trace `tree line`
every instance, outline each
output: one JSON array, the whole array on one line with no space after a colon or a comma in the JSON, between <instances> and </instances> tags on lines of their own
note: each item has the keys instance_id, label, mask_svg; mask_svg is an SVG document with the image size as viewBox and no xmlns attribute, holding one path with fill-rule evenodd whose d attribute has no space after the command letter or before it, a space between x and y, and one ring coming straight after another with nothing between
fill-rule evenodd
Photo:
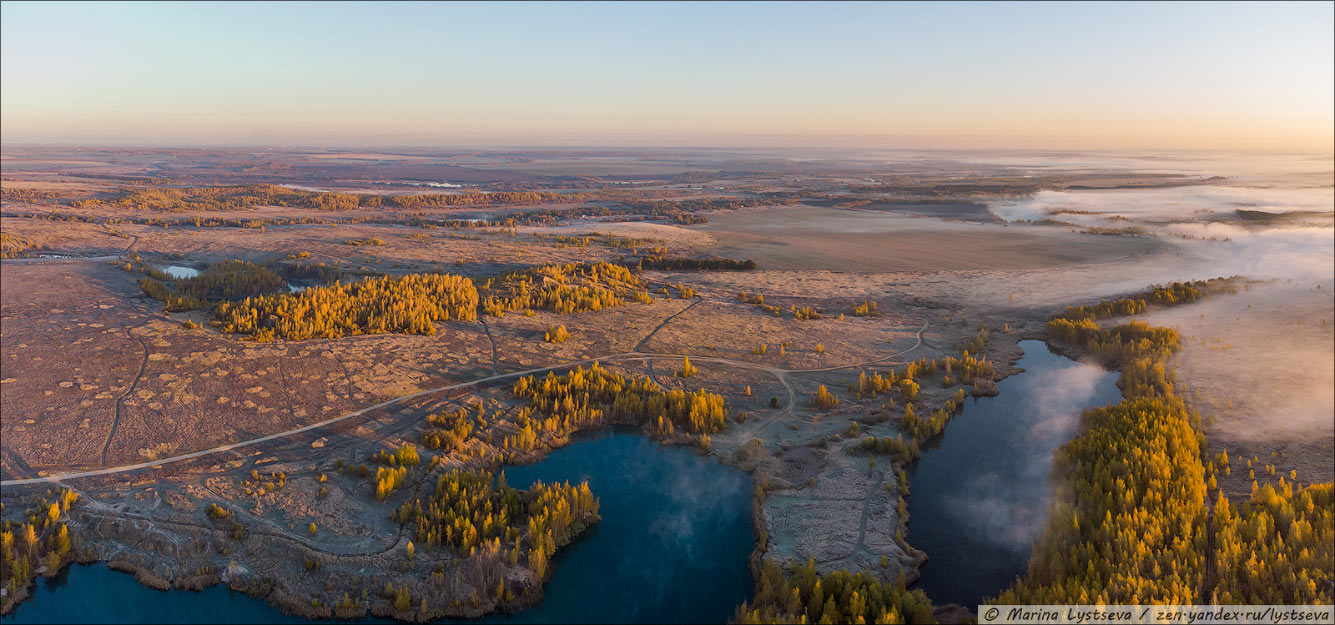
<instances>
[{"instance_id":1,"label":"tree line","mask_svg":"<svg viewBox=\"0 0 1335 625\"><path fill-rule=\"evenodd\" d=\"M200 216L174 218L157 215L143 216L127 215L89 215L66 212L7 212L2 215L8 218L19 218L61 222L89 223L110 225L128 224L165 227L188 227L205 228L224 227L262 229L268 226L313 225L396 225L434 229L440 228L461 229L509 228L519 225L537 225L549 223L554 220L541 220L531 224L526 217L508 217L500 220L427 218L425 213L413 213L400 217L390 217L373 215L329 216L243 217L222 217Z\"/></svg>"},{"instance_id":2,"label":"tree line","mask_svg":"<svg viewBox=\"0 0 1335 625\"><path fill-rule=\"evenodd\" d=\"M287 282L274 268L241 261L226 261L210 265L198 277L178 279L138 260L125 262L126 269L146 274L139 284L148 295L166 303L170 312L199 309L215 304L213 324L226 332L247 335L253 340L329 338L390 332L435 335L437 321L473 321L479 312L500 317L508 312L539 310L568 314L600 310L633 301L648 303L652 300L638 274L625 266L604 262L551 265L507 273L498 280L487 279L480 294L470 279L454 275L428 273L370 277L344 283L310 286L297 293L280 292ZM283 272L298 278L321 281L337 280L357 274L326 265L296 262L279 266ZM553 325L545 340L558 342L567 338ZM694 296L689 287L679 286L683 299Z\"/></svg>"},{"instance_id":3,"label":"tree line","mask_svg":"<svg viewBox=\"0 0 1335 625\"><path fill-rule=\"evenodd\" d=\"M761 565L754 598L737 609L733 622L742 624L761 623L812 623L827 624L856 623L935 623L930 601L921 589L907 590L905 579L902 575L894 582L880 582L874 575L864 572L835 571L824 575L818 574L811 559L805 565L791 564L786 573L781 566L767 559Z\"/></svg>"},{"instance_id":4,"label":"tree line","mask_svg":"<svg viewBox=\"0 0 1335 625\"><path fill-rule=\"evenodd\" d=\"M646 303L650 298L641 279L625 266L604 262L584 262L561 265L548 265L532 269L509 272L497 281L488 280L483 287L485 294L481 303L482 311L490 316L502 317L506 312L529 310L543 310L566 314L599 310L620 305L631 299Z\"/></svg>"},{"instance_id":5,"label":"tree line","mask_svg":"<svg viewBox=\"0 0 1335 625\"><path fill-rule=\"evenodd\" d=\"M392 515L395 521L412 529L415 542L430 548L448 548L460 557L473 557L482 548L493 554L503 554L512 565L522 562L531 569L540 581L548 576L548 561L558 548L567 544L582 531L599 520L599 503L590 490L587 482L550 484L535 482L525 492L507 485L503 472L498 477L485 470L455 470L438 476L433 494L427 497L414 497L397 508Z\"/></svg>"},{"instance_id":6,"label":"tree line","mask_svg":"<svg viewBox=\"0 0 1335 625\"><path fill-rule=\"evenodd\" d=\"M1111 302L1068 309L1073 319L1062 316L1049 323L1050 340L1079 344L1121 366L1124 399L1115 405L1088 410L1081 416L1081 433L1057 451L1054 469L1058 498L1049 510L1047 525L1037 542L1025 575L996 599L998 603L1200 604L1205 603L1330 603L1335 585L1335 504L1331 482L1300 487L1281 481L1280 488L1253 486L1251 500L1235 507L1220 493L1212 509L1207 502L1217 466L1203 464L1199 414L1175 393L1172 373L1164 363L1177 348L1177 331L1140 325L1101 330L1089 315L1115 316L1138 305ZM1156 303L1167 306L1197 299L1189 289L1165 289Z\"/></svg>"},{"instance_id":7,"label":"tree line","mask_svg":"<svg viewBox=\"0 0 1335 625\"><path fill-rule=\"evenodd\" d=\"M434 335L439 321L472 321L476 319L479 300L477 291L470 279L450 274L410 274L397 277L388 276L367 278L355 282L309 287L297 293L281 293L222 302L216 309L214 323L224 332L244 334L257 341L267 341L277 338L299 340L368 334L395 333Z\"/></svg>"},{"instance_id":8,"label":"tree line","mask_svg":"<svg viewBox=\"0 0 1335 625\"><path fill-rule=\"evenodd\" d=\"M37 243L20 236L4 232L0 232L0 259L15 258L24 257L49 248L46 245Z\"/></svg>"},{"instance_id":9,"label":"tree line","mask_svg":"<svg viewBox=\"0 0 1335 625\"><path fill-rule=\"evenodd\" d=\"M1237 277L1219 277L1206 280L1183 282L1174 282L1165 286L1154 285L1140 293L1121 298L1101 301L1095 304L1069 307L1058 317L1069 321L1092 320L1114 317L1130 316L1144 312L1151 306L1169 307L1193 302L1215 293L1224 292L1235 292Z\"/></svg>"},{"instance_id":10,"label":"tree line","mask_svg":"<svg viewBox=\"0 0 1335 625\"><path fill-rule=\"evenodd\" d=\"M701 389L691 392L676 389L665 390L647 377L627 378L595 363L589 369L578 367L559 376L552 372L542 379L531 376L520 378L512 388L515 395L531 402L520 413L520 417L532 419L523 426L560 439L578 430L600 426L610 422L640 425L661 436L680 434L700 436L722 431L726 426L728 411L722 396Z\"/></svg>"},{"instance_id":11,"label":"tree line","mask_svg":"<svg viewBox=\"0 0 1335 625\"><path fill-rule=\"evenodd\" d=\"M709 258L705 259L687 258L671 258L660 255L649 255L639 259L637 266L643 270L679 271L753 271L757 269L757 264L751 260L741 260L725 258Z\"/></svg>"},{"instance_id":12,"label":"tree line","mask_svg":"<svg viewBox=\"0 0 1335 625\"><path fill-rule=\"evenodd\" d=\"M368 208L390 207L411 210L588 201L603 198L600 193L562 193L547 191L505 191L395 195L359 194L303 190L268 184L175 187L157 186L133 189L123 189L110 198L90 198L70 201L70 206L76 208L107 208L177 212L247 210L262 206L294 207L325 211L347 211Z\"/></svg>"},{"instance_id":13,"label":"tree line","mask_svg":"<svg viewBox=\"0 0 1335 625\"><path fill-rule=\"evenodd\" d=\"M220 301L260 296L282 290L286 285L285 279L271 268L240 260L226 260L208 265L196 277L180 278L142 262L137 257L124 263L122 267L128 271L146 274L139 283L142 290L151 297L164 303L168 312L179 312L206 308Z\"/></svg>"},{"instance_id":14,"label":"tree line","mask_svg":"<svg viewBox=\"0 0 1335 625\"><path fill-rule=\"evenodd\" d=\"M35 576L35 570L44 567L43 576L53 577L74 559L72 538L67 522L67 515L78 500L77 494L67 489L57 494L49 492L35 499L25 512L25 521L18 524L6 519L0 526L0 584L6 591L0 601L0 613L7 614L12 607L28 595Z\"/></svg>"}]
</instances>

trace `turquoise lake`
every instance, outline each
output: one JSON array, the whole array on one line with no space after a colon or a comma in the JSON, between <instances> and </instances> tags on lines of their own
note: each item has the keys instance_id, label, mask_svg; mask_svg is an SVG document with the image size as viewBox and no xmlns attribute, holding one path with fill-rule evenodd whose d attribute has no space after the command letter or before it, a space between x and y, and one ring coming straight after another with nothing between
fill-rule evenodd
<instances>
[{"instance_id":1,"label":"turquoise lake","mask_svg":"<svg viewBox=\"0 0 1335 625\"><path fill-rule=\"evenodd\" d=\"M523 488L535 481L588 481L601 502L602 521L554 557L555 572L542 603L520 613L489 616L475 623L723 623L752 592L747 558L755 545L749 518L752 485L748 475L684 448L659 446L633 431L610 429L581 435L537 464L506 467L508 483ZM1021 373L999 382L999 396L971 400L909 472L909 543L930 556L915 587L924 589L936 604L955 603L971 607L1006 588L1025 569L1033 541L1041 530L1051 495L1050 480L1053 452L1074 435L1081 411L1121 400L1114 373L1053 354L1042 341L1022 341ZM286 616L262 601L216 586L201 592L159 592L140 585L132 576L95 565L70 567L60 578L40 581L33 598L20 605L3 623L307 623L312 621Z\"/></svg>"},{"instance_id":2,"label":"turquoise lake","mask_svg":"<svg viewBox=\"0 0 1335 625\"><path fill-rule=\"evenodd\" d=\"M601 503L602 521L552 558L555 570L542 603L516 614L489 616L474 623L553 623L646 622L717 623L727 621L752 590L747 560L755 544L750 522L751 481L747 475L686 448L660 446L633 432L607 430L583 435L538 463L506 468L508 483L521 489L535 481L588 481ZM22 604L2 623L285 623L307 623L312 621L287 616L262 601L217 585L201 592L149 590L130 575L112 571L104 565L70 567L63 576L39 582L33 597Z\"/></svg>"}]
</instances>

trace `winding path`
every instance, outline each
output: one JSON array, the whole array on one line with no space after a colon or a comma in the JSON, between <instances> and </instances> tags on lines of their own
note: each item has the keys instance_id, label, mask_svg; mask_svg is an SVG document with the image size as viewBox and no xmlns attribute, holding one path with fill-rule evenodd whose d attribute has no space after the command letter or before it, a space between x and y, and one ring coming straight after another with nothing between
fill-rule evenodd
<instances>
[{"instance_id":1,"label":"winding path","mask_svg":"<svg viewBox=\"0 0 1335 625\"><path fill-rule=\"evenodd\" d=\"M493 375L494 374L498 373L498 353L496 343L487 323L484 317L479 316L479 320L482 324L491 346L492 356L491 370Z\"/></svg>"},{"instance_id":2,"label":"winding path","mask_svg":"<svg viewBox=\"0 0 1335 625\"><path fill-rule=\"evenodd\" d=\"M860 554L871 555L870 551L865 544L865 538L872 499L884 489L885 473L879 469L872 471L873 479L866 495L859 499L833 499L829 501L861 501L861 512L858 536L851 549L846 555L832 557L818 561L817 564L827 564L848 560Z\"/></svg>"},{"instance_id":3,"label":"winding path","mask_svg":"<svg viewBox=\"0 0 1335 625\"><path fill-rule=\"evenodd\" d=\"M859 367L886 361L917 349L925 343L923 335L928 326L926 321L916 334L916 341L913 346L887 355L880 358L849 365L803 370L790 370L772 369L775 376L788 392L789 398L787 406L768 421L755 430L757 434L763 433L768 427L785 415L792 415L796 400L796 393L787 380L787 373L812 373L832 371L854 367Z\"/></svg>"},{"instance_id":4,"label":"winding path","mask_svg":"<svg viewBox=\"0 0 1335 625\"><path fill-rule=\"evenodd\" d=\"M114 417L101 453L101 462L106 465L109 451L118 427L124 401L130 394L134 392L143 377L148 362L150 351L147 344L142 337L133 335L127 328L126 334L140 343L143 349L143 355L139 369L133 381L117 399L114 408Z\"/></svg>"},{"instance_id":5,"label":"winding path","mask_svg":"<svg viewBox=\"0 0 1335 625\"><path fill-rule=\"evenodd\" d=\"M0 481L0 488L45 483L58 483L65 480L110 475L153 468L277 440L321 428L383 408L428 395L456 389L469 388L503 380L590 364L597 362L667 358L680 358L690 355L643 352L623 352L541 367L496 374L468 381L424 390L391 399L328 419L293 429L256 438L152 461L93 470L57 474L48 476ZM697 361L718 363L748 369L768 372L780 379L790 391L789 407L763 426L762 430L784 414L791 413L795 395L785 378L786 374L826 372L878 363L914 350L923 343L922 336L927 327L926 322L917 333L918 340L912 347L871 360L838 366L812 369L783 369L761 364L717 357L697 356ZM669 317L660 327L673 317Z\"/></svg>"},{"instance_id":6,"label":"winding path","mask_svg":"<svg viewBox=\"0 0 1335 625\"><path fill-rule=\"evenodd\" d=\"M128 305L146 318L143 322L125 329L126 337L134 339L140 344L143 350L143 354L140 367L135 377L124 393L117 397L114 406L114 415L113 422L108 432L101 455L101 461L103 465L107 465L109 451L118 428L121 417L123 403L137 387L144 375L151 351L147 343L142 336L135 335L132 331L142 329L154 320L154 316L136 302L136 296L130 296L126 301ZM136 236L131 246L139 240Z\"/></svg>"}]
</instances>

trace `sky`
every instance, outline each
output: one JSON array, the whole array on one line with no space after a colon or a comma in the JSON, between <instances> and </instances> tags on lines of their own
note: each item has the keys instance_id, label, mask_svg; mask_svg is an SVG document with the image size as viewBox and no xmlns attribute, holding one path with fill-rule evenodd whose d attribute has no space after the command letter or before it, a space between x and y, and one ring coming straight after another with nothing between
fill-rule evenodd
<instances>
[{"instance_id":1,"label":"sky","mask_svg":"<svg viewBox=\"0 0 1335 625\"><path fill-rule=\"evenodd\" d=\"M1335 139L1335 3L819 3L593 3L589 4L351 3L4 3L0 7L0 137L4 144L175 145L632 146L1139 149L1331 152Z\"/></svg>"}]
</instances>

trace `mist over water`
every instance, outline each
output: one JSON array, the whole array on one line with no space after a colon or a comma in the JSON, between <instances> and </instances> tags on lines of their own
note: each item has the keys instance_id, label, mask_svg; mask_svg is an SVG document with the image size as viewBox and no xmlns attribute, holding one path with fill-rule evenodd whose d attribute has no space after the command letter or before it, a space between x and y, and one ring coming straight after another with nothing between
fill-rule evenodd
<instances>
[{"instance_id":1,"label":"mist over water","mask_svg":"<svg viewBox=\"0 0 1335 625\"><path fill-rule=\"evenodd\" d=\"M925 164L929 167L959 169L963 167L981 174L1018 176L1060 173L1093 174L1147 174L1209 178L1218 176L1227 178L1231 184L1259 186L1329 186L1335 171L1335 155L1328 153L1265 154L1226 152L1126 152L1059 150L1000 150L951 153L940 151L901 151L868 153L862 159L903 167Z\"/></svg>"},{"instance_id":2,"label":"mist over water","mask_svg":"<svg viewBox=\"0 0 1335 625\"><path fill-rule=\"evenodd\" d=\"M1050 219L1083 227L1134 228L1154 236L1168 247L1149 256L1071 269L1073 289L1081 292L1070 303L1141 291L1149 284L1237 275L1264 282L1249 284L1243 291L1189 306L1154 311L1141 318L1147 322L1180 330L1184 349L1173 362L1182 389L1189 389L1195 406L1205 414L1208 442L1217 449L1248 450L1255 445L1283 447L1283 461L1313 481L1330 478L1329 450L1321 445L1330 441L1335 394L1330 382L1334 370L1328 326L1335 308L1335 178L1330 155L1301 158L1201 161L1185 172L1204 180L1219 174L1227 178L1207 184L1164 188L1044 191L1024 199L992 202L990 210L1009 221Z\"/></svg>"},{"instance_id":3,"label":"mist over water","mask_svg":"<svg viewBox=\"0 0 1335 625\"><path fill-rule=\"evenodd\" d=\"M1078 363L1051 353L1041 341L1022 341L1024 355L1017 364L1026 371L1001 381L998 396L969 401L961 414L953 418L938 446L927 449L910 472L908 543L929 555L918 584L937 603L955 603L971 606L1005 588L1025 570L1032 543L1042 529L1051 499L1050 477L1055 449L1075 435L1081 413L1088 408L1117 402L1121 395L1115 384L1116 374L1092 365Z\"/></svg>"},{"instance_id":4,"label":"mist over water","mask_svg":"<svg viewBox=\"0 0 1335 625\"><path fill-rule=\"evenodd\" d=\"M755 544L750 521L751 481L745 473L702 457L691 448L659 446L638 433L606 429L576 436L572 442L536 464L505 467L508 484L525 489L533 482L587 481L601 504L602 521L556 553L552 561L554 572L541 603L515 614L498 614L462 623L578 623L635 622L725 623L752 591L748 558ZM112 614L121 623L155 623L159 622L307 623L314 622L285 615L264 602L216 585L201 592L152 590L138 583L132 576L97 566L73 566L65 577L39 582L35 595L2 620L4 624L104 622Z\"/></svg>"},{"instance_id":5,"label":"mist over water","mask_svg":"<svg viewBox=\"0 0 1335 625\"><path fill-rule=\"evenodd\" d=\"M1165 232L1218 239L1202 241L1182 240L1176 242L1179 247L1192 250L1204 258L1216 276L1241 275L1257 279L1301 280L1309 282L1330 284L1335 275L1335 230L1330 227L1293 227L1285 226L1262 229L1248 229L1233 225L1213 223L1209 224L1174 224L1163 227Z\"/></svg>"},{"instance_id":6,"label":"mist over water","mask_svg":"<svg viewBox=\"0 0 1335 625\"><path fill-rule=\"evenodd\" d=\"M1024 219L1039 220L1051 218L1094 226L1096 221L1106 224L1109 217L1120 216L1137 221L1197 220L1212 216L1231 217L1240 209L1277 213L1300 211L1330 212L1335 209L1335 189L1324 187L1282 188L1201 185L1165 188L1096 190L1045 190L1023 200L994 202L990 207L996 214L1009 221ZM1063 213L1053 214L1057 211L1083 211L1099 213L1095 215Z\"/></svg>"},{"instance_id":7,"label":"mist over water","mask_svg":"<svg viewBox=\"0 0 1335 625\"><path fill-rule=\"evenodd\" d=\"M505 468L508 483L524 489L534 480L576 482L587 479L601 503L602 520L594 529L557 553L553 560L554 574L547 586L542 605L513 615L487 618L487 623L566 622L724 622L749 595L751 580L747 561L754 544L750 522L751 481L745 473L699 456L692 448L661 446L632 431L606 429L582 435L536 464Z\"/></svg>"},{"instance_id":8,"label":"mist over water","mask_svg":"<svg viewBox=\"0 0 1335 625\"><path fill-rule=\"evenodd\" d=\"M1230 177L1221 183L1160 188L1042 191L1023 199L991 202L989 209L1007 221L1051 219L1084 227L1137 228L1177 247L1171 276L1146 275L1140 283L1239 275L1260 279L1298 280L1330 283L1335 277L1335 197L1331 160L1327 157L1275 157L1271 159L1200 161L1183 170L1202 177L1224 172ZM1277 218L1270 220L1243 220L1238 210L1270 213Z\"/></svg>"}]
</instances>

